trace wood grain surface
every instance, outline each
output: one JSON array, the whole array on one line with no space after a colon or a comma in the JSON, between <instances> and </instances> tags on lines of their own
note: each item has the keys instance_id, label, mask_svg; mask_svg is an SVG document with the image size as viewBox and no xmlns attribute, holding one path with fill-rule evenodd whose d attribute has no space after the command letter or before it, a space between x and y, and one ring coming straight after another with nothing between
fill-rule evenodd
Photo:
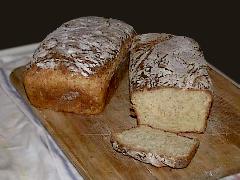
<instances>
[{"instance_id":1,"label":"wood grain surface","mask_svg":"<svg viewBox=\"0 0 240 180\"><path fill-rule=\"evenodd\" d=\"M112 148L110 142L110 136L112 132L118 132L136 126L136 120L130 117L130 109L128 89L128 79L126 74L119 87L103 113L96 116L83 116L70 113L55 112L50 110L42 109L37 109L30 105L44 126L54 138L57 143L82 176L86 179L180 179L215 179L235 173L240 172L240 90L223 77L211 69L209 71L214 87L214 100L208 123L207 131L203 134L183 134L192 137L197 137L200 141L200 146L194 158L187 168L181 169L172 169L168 167L157 168L147 164L145 164L116 152ZM23 67L14 70L11 75L12 84L28 103L23 85Z\"/></svg>"}]
</instances>

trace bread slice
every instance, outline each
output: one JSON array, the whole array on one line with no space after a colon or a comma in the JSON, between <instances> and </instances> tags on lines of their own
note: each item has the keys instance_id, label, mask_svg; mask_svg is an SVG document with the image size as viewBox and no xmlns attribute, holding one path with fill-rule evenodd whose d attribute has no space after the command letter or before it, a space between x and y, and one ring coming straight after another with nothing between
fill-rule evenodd
<instances>
[{"instance_id":1,"label":"bread slice","mask_svg":"<svg viewBox=\"0 0 240 180\"><path fill-rule=\"evenodd\" d=\"M212 84L207 71L207 64L197 42L190 38L182 36L177 36L166 34L149 33L149 34L138 35L134 38L130 55L130 67L129 72L131 101L137 116L138 123L147 125L164 130L174 132L204 132L207 124L207 120L212 102Z\"/></svg>"},{"instance_id":2,"label":"bread slice","mask_svg":"<svg viewBox=\"0 0 240 180\"><path fill-rule=\"evenodd\" d=\"M40 44L34 53L32 59L25 72L24 83L26 92L29 99L32 104L37 107L51 109L57 111L71 112L88 115L102 112L107 102L117 87L123 73L127 71L129 60L129 51L135 31L131 26L119 20L100 17L93 17L91 16L78 18L65 23L47 36Z\"/></svg>"},{"instance_id":3,"label":"bread slice","mask_svg":"<svg viewBox=\"0 0 240 180\"><path fill-rule=\"evenodd\" d=\"M196 139L192 139L185 137L179 136L173 133L167 132L160 130L154 129L150 127L146 126L138 126L138 127L127 130L120 133L116 133L112 134L111 141L113 148L117 151L134 158L145 163L148 163L158 167L165 165L169 166L173 168L183 168L187 166L190 162L194 156L197 149L199 145L199 141Z\"/></svg>"}]
</instances>

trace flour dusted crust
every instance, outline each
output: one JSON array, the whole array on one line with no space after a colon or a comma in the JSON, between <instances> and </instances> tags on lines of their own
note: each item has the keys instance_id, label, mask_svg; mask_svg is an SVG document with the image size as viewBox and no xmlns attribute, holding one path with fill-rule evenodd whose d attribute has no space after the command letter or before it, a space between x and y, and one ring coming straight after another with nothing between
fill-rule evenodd
<instances>
[{"instance_id":1,"label":"flour dusted crust","mask_svg":"<svg viewBox=\"0 0 240 180\"><path fill-rule=\"evenodd\" d=\"M109 19L100 17L80 17L82 18L75 19L65 23L53 32L46 37L40 44L40 45L34 54L30 66L36 65L38 68L47 69L53 69L60 68L62 66L71 72L78 73L85 77L88 77L98 72L105 65L114 60L114 59L120 51L121 46L124 41L129 38L134 34L134 29L129 25L121 21L113 19Z\"/></svg>"},{"instance_id":2,"label":"flour dusted crust","mask_svg":"<svg viewBox=\"0 0 240 180\"><path fill-rule=\"evenodd\" d=\"M168 34L149 33L136 36L133 41L130 51L129 80L130 82L130 95L132 105L137 117L138 123L173 132L204 132L207 125L207 120L210 110L213 98L212 97L212 84L207 71L207 63L197 42L192 39L187 37Z\"/></svg>"},{"instance_id":3,"label":"flour dusted crust","mask_svg":"<svg viewBox=\"0 0 240 180\"><path fill-rule=\"evenodd\" d=\"M57 111L71 112L88 115L102 112L106 104L110 99L123 75L127 69L129 61L129 51L135 32L131 26L121 21L113 19L109 19L101 17L82 17L65 23L50 34L42 41L34 53L31 62L26 66L26 70L24 74L24 84L27 95L30 101L35 107L51 109Z\"/></svg>"},{"instance_id":4,"label":"flour dusted crust","mask_svg":"<svg viewBox=\"0 0 240 180\"><path fill-rule=\"evenodd\" d=\"M133 157L135 159L145 163L151 164L157 167L162 167L166 166L166 165L162 163L165 159L160 157L160 156L154 154L149 152L149 153L139 151L135 150L131 150L130 148L124 147L124 145L120 145L120 143L112 139L111 141L113 149L125 155L127 155Z\"/></svg>"},{"instance_id":5,"label":"flour dusted crust","mask_svg":"<svg viewBox=\"0 0 240 180\"><path fill-rule=\"evenodd\" d=\"M130 91L137 90L141 90L145 88L150 89L161 87L172 87L186 89L207 90L211 91L212 84L207 71L207 66L206 62L197 42L190 38L182 36L176 36L168 34L149 33L147 34L139 35L135 37L131 48L130 67L129 73L130 83Z\"/></svg>"}]
</instances>

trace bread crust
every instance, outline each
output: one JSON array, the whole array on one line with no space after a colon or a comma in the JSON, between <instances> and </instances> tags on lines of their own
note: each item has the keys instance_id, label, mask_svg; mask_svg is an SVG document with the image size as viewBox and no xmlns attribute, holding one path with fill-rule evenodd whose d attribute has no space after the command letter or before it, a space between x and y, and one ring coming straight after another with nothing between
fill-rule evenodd
<instances>
[{"instance_id":1,"label":"bread crust","mask_svg":"<svg viewBox=\"0 0 240 180\"><path fill-rule=\"evenodd\" d=\"M134 93L143 93L146 91L156 91L165 88L183 89L189 91L202 91L208 94L211 100L208 104L204 120L204 126L198 130L180 131L168 130L171 132L190 132L203 133L207 126L207 121L210 111L213 99L212 83L207 71L207 64L197 42L190 38L168 34L148 33L150 34L145 34L136 36L133 41L130 52L129 78L131 103L136 115L138 124L142 124L139 118L139 113L133 102Z\"/></svg>"},{"instance_id":2,"label":"bread crust","mask_svg":"<svg viewBox=\"0 0 240 180\"><path fill-rule=\"evenodd\" d=\"M186 137L184 138L193 139L195 142L194 146L188 156L184 156L177 158L172 157L164 155L165 154L160 154L149 152L147 152L142 149L134 147L131 147L125 144L121 143L117 136L118 133L114 133L111 137L110 141L112 144L113 149L123 154L134 158L135 159L145 163L151 164L154 166L159 167L168 166L174 168L184 168L188 166L195 154L200 144L200 142L198 139Z\"/></svg>"},{"instance_id":3,"label":"bread crust","mask_svg":"<svg viewBox=\"0 0 240 180\"><path fill-rule=\"evenodd\" d=\"M155 88L162 87L168 87L186 89L207 90L212 91L212 83L207 71L207 64L197 42L190 38L182 36L176 36L169 34L165 34L149 33L136 36L133 40L130 52L129 78L130 82L130 92L141 90L145 88L150 90Z\"/></svg>"},{"instance_id":4,"label":"bread crust","mask_svg":"<svg viewBox=\"0 0 240 180\"><path fill-rule=\"evenodd\" d=\"M118 84L121 79L122 74L126 72L127 66L129 59L129 48L132 42L132 39L135 33L132 27L120 21L116 20L97 17L84 17L65 23L55 31L46 37L35 52L31 62L26 67L24 75L24 84L27 95L30 101L35 107L51 109L57 111L71 112L88 115L93 114L97 114L103 111L106 104L110 99ZM98 42L103 44L95 44Z\"/></svg>"}]
</instances>

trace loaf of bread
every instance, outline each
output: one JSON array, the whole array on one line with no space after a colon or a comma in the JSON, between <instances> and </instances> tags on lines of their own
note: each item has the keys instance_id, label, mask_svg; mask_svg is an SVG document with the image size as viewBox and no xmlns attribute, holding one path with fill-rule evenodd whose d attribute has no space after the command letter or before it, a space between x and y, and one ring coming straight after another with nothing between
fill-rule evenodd
<instances>
[{"instance_id":1,"label":"loaf of bread","mask_svg":"<svg viewBox=\"0 0 240 180\"><path fill-rule=\"evenodd\" d=\"M27 66L24 81L25 89L30 102L36 107L52 109L56 111L61 111L78 113L83 114L96 114L102 112L106 103L116 88L123 72L127 69L129 61L129 49L132 43L132 39L135 34L134 30L130 25L118 20L99 17L82 17L65 23L50 34L41 42L34 54L31 62Z\"/></svg>"},{"instance_id":2,"label":"loaf of bread","mask_svg":"<svg viewBox=\"0 0 240 180\"><path fill-rule=\"evenodd\" d=\"M112 134L111 141L112 145L115 150L124 154L132 157L140 161L151 164L157 167L165 166L169 166L173 168L183 168L187 166L191 161L194 156L197 149L199 145L199 141L196 139L192 139L185 137L179 136L173 133L167 132L160 130L155 129L145 126L141 126L127 130L120 133L116 133Z\"/></svg>"},{"instance_id":3,"label":"loaf of bread","mask_svg":"<svg viewBox=\"0 0 240 180\"><path fill-rule=\"evenodd\" d=\"M149 33L149 34L138 35L134 38L130 54L130 67L129 71L130 85L130 93L132 105L137 116L138 123L147 125L164 130L174 132L202 132L206 129L208 115L209 113L212 101L212 93L211 82L207 70L207 65L202 52L201 52L198 44L193 39L182 36L177 36L166 34Z\"/></svg>"}]
</instances>

